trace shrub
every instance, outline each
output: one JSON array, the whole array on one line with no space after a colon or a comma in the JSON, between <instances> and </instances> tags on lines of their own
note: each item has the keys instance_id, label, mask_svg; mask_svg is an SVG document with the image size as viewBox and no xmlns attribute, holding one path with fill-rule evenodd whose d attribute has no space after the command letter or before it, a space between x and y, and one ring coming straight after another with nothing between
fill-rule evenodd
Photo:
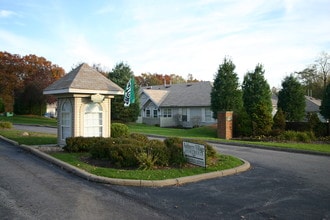
<instances>
[{"instance_id":1,"label":"shrub","mask_svg":"<svg viewBox=\"0 0 330 220\"><path fill-rule=\"evenodd\" d=\"M308 132L290 131L284 131L278 138L281 140L297 142L303 142L307 143L312 141L315 140L315 136L313 132Z\"/></svg>"},{"instance_id":2,"label":"shrub","mask_svg":"<svg viewBox=\"0 0 330 220\"><path fill-rule=\"evenodd\" d=\"M274 116L273 120L274 122L272 129L275 130L279 131L280 133L285 130L286 124L285 114L284 113L280 107Z\"/></svg>"},{"instance_id":3,"label":"shrub","mask_svg":"<svg viewBox=\"0 0 330 220\"><path fill-rule=\"evenodd\" d=\"M147 136L143 134L136 133L132 133L128 136L131 138L144 143L147 143L149 140Z\"/></svg>"},{"instance_id":4,"label":"shrub","mask_svg":"<svg viewBox=\"0 0 330 220\"><path fill-rule=\"evenodd\" d=\"M138 161L139 165L139 169L145 170L149 170L154 168L157 160L158 160L158 156L153 154L153 153L149 151L147 152L141 152L137 153L136 157Z\"/></svg>"},{"instance_id":5,"label":"shrub","mask_svg":"<svg viewBox=\"0 0 330 220\"><path fill-rule=\"evenodd\" d=\"M124 124L120 123L112 123L111 126L111 137L116 138L126 136L128 136L129 132L128 126Z\"/></svg>"},{"instance_id":6,"label":"shrub","mask_svg":"<svg viewBox=\"0 0 330 220\"><path fill-rule=\"evenodd\" d=\"M164 142L168 150L169 154L169 165L177 165L182 166L186 161L186 160L183 155L183 148L182 143L183 145L183 140L180 138L176 137L172 137L164 140Z\"/></svg>"},{"instance_id":7,"label":"shrub","mask_svg":"<svg viewBox=\"0 0 330 220\"><path fill-rule=\"evenodd\" d=\"M156 165L163 166L167 166L169 163L169 157L170 159L169 151L164 142L159 140L149 140L146 146L145 151L147 153L151 155L153 155L157 157L157 159L155 162Z\"/></svg>"},{"instance_id":8,"label":"shrub","mask_svg":"<svg viewBox=\"0 0 330 220\"><path fill-rule=\"evenodd\" d=\"M92 148L95 143L99 142L102 138L103 137L70 137L66 138L66 145L63 149L69 152L88 152Z\"/></svg>"},{"instance_id":9,"label":"shrub","mask_svg":"<svg viewBox=\"0 0 330 220\"><path fill-rule=\"evenodd\" d=\"M0 129L11 129L13 126L11 122L4 121L0 121Z\"/></svg>"},{"instance_id":10,"label":"shrub","mask_svg":"<svg viewBox=\"0 0 330 220\"><path fill-rule=\"evenodd\" d=\"M99 159L108 159L112 162L114 166L121 168L122 167L136 167L139 165L137 157L136 158L137 153L142 152L145 144L139 141L133 139L127 138L109 138L101 140L95 143L90 151L92 158Z\"/></svg>"}]
</instances>

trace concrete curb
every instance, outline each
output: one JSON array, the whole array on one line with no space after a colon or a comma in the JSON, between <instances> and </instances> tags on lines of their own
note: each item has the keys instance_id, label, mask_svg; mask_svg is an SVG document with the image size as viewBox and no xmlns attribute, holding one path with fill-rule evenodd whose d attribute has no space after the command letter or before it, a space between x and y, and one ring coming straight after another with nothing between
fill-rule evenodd
<instances>
[{"instance_id":1,"label":"concrete curb","mask_svg":"<svg viewBox=\"0 0 330 220\"><path fill-rule=\"evenodd\" d=\"M159 180L142 180L122 179L103 177L92 174L66 163L51 156L33 147L23 144L21 145L15 141L6 138L0 135L0 138L29 152L67 171L87 180L100 183L118 185L131 186L154 187L177 186L189 183L221 177L240 173L249 170L251 166L249 162L240 158L238 158L244 162L244 164L238 167L230 169L202 174L191 176L177 178L173 179Z\"/></svg>"}]
</instances>

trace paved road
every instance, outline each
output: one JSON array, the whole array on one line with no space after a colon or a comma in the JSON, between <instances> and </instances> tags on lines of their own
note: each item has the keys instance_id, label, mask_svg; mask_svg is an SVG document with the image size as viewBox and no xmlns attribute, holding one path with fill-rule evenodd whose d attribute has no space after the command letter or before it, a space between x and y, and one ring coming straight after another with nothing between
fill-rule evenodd
<instances>
[{"instance_id":1,"label":"paved road","mask_svg":"<svg viewBox=\"0 0 330 220\"><path fill-rule=\"evenodd\" d=\"M36 126L26 125L22 125L14 124L14 129L26 131L39 132L44 133L57 134L57 128L51 127Z\"/></svg>"},{"instance_id":2,"label":"paved road","mask_svg":"<svg viewBox=\"0 0 330 220\"><path fill-rule=\"evenodd\" d=\"M251 170L237 175L185 185L185 186L162 189L148 188L141 189L132 187L128 188L119 187L115 187L135 199L144 201L148 204L152 204L155 209L164 210L176 218L189 219L330 219L330 157L291 153L222 145L215 145L221 152L238 156L250 161L253 167Z\"/></svg>"},{"instance_id":3,"label":"paved road","mask_svg":"<svg viewBox=\"0 0 330 220\"><path fill-rule=\"evenodd\" d=\"M0 214L0 219L26 216L40 218L46 217L87 219L92 216L100 218L132 219L145 218L164 218L169 217L175 219L330 219L330 157L239 147L218 144L214 146L221 152L241 157L249 161L252 165L252 169L241 174L199 182L177 187L151 188L104 185L91 183L73 176L33 156L1 142L0 155L0 167L7 169L0 169Z\"/></svg>"},{"instance_id":4,"label":"paved road","mask_svg":"<svg viewBox=\"0 0 330 220\"><path fill-rule=\"evenodd\" d=\"M70 174L31 154L27 153L19 148L0 140L0 219L104 219L170 219L166 214L157 211L145 204L140 204L140 202L126 196L108 186L100 184L89 182Z\"/></svg>"}]
</instances>

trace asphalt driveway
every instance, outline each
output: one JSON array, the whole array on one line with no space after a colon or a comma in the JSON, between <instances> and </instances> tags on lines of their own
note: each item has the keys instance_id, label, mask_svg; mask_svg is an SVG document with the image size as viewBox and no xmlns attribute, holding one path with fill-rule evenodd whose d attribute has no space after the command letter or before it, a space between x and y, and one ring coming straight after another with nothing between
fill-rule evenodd
<instances>
[{"instance_id":1,"label":"asphalt driveway","mask_svg":"<svg viewBox=\"0 0 330 220\"><path fill-rule=\"evenodd\" d=\"M32 195L43 194L41 202L37 199L32 200L38 204L38 209L48 209L49 204L42 202L48 198L53 199L55 190L57 197L64 198L70 193L70 197L76 198L80 197L88 203L87 199L96 204L98 219L104 219L110 216L114 210L106 207L114 205L118 207L118 216L125 216L125 209L129 214L131 205L137 219L145 214L146 219L153 218L190 219L330 219L330 157L250 148L217 144L213 145L222 153L229 154L243 158L249 161L252 167L249 171L236 175L193 183L177 187L152 188L105 185L89 182L75 177L40 160L33 161L35 167L30 169L26 168L25 161L18 166L18 173L11 174L11 179L7 182L8 171L2 169L0 173L0 203L7 205L0 212L11 210L11 204L16 203L23 207L28 207L31 202ZM64 209L68 216L73 216L76 212L87 210L85 206L78 207L74 206L69 210L60 205L64 200L50 204L59 211ZM30 183L25 183L30 187L37 180L38 188L28 188L26 192L20 192L23 187L22 183L29 180L23 176L38 176L45 176L44 182L32 178ZM12 153L1 157L0 167L13 166L9 164L3 164L4 158L8 161L12 160L17 161L16 154ZM128 206L124 209L119 208L123 203L115 204L118 199L122 201L127 201ZM136 212L140 208L144 208L145 213ZM103 201L98 207L97 199ZM35 157L27 153L26 158ZM0 154L7 150L0 149ZM44 167L39 171L38 166ZM105 203L101 195L105 196ZM23 203L20 198L24 198Z\"/></svg>"}]
</instances>

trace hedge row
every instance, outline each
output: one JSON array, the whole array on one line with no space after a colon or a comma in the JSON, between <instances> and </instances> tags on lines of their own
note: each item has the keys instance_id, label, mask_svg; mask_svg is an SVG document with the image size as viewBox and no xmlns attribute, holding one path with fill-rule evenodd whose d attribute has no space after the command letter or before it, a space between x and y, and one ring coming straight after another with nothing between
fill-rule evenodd
<instances>
[{"instance_id":1,"label":"hedge row","mask_svg":"<svg viewBox=\"0 0 330 220\"><path fill-rule=\"evenodd\" d=\"M180 138L168 138L164 141L156 140L149 140L145 135L133 133L127 136L116 138L103 138L95 137L91 138L77 137L73 137L67 138L66 143L65 150L69 152L89 152L94 159L109 160L115 167L122 168L139 167L142 169L151 169L155 167L174 166L180 166L185 165L186 161L183 155L183 145L182 147L183 140ZM205 145L207 150L207 158L215 157L216 151L209 145L200 141L194 142Z\"/></svg>"}]
</instances>

